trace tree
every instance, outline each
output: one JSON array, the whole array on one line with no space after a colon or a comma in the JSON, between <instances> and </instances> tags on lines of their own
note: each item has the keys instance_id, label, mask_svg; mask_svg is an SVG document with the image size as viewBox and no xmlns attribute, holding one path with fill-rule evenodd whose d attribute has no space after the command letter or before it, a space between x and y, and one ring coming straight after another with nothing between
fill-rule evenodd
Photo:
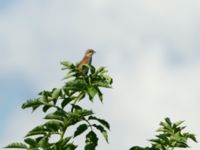
<instances>
[{"instance_id":1,"label":"tree","mask_svg":"<svg viewBox=\"0 0 200 150\"><path fill-rule=\"evenodd\" d=\"M95 150L98 145L99 138L97 135L97 130L101 133L108 143L108 132L110 129L109 123L105 120L98 117L94 115L93 111L81 107L80 102L84 100L88 100L94 103L95 97L98 97L101 102L103 102L103 94L101 91L102 88L111 88L112 82L112 78L109 76L105 67L101 67L97 69L91 65L86 65L82 66L88 71L86 72L82 73L75 64L66 61L61 63L63 66L62 70L68 70L67 74L64 78L66 82L63 87L59 88L53 88L51 91L45 90L39 93L37 98L29 100L22 105L22 109L32 108L33 112L34 111L39 108L42 108L42 111L47 115L43 118L46 120L43 124L37 126L27 133L24 139L24 143L12 143L4 148L16 148L30 150L75 150L79 146L74 143L74 139L86 132L85 143L85 150ZM187 132L183 132L186 126L181 126L183 121L172 123L169 118L165 118L165 120L159 124L161 126L157 131L159 134L155 138L150 140L152 146L148 147L133 146L130 150L173 150L176 148L185 148L189 147L187 141L190 139L197 142L194 134ZM53 142L49 142L53 135L58 135L60 139L58 139ZM74 130L73 135L68 135L67 131L72 128Z\"/></svg>"},{"instance_id":2,"label":"tree","mask_svg":"<svg viewBox=\"0 0 200 150\"><path fill-rule=\"evenodd\" d=\"M103 95L100 88L111 88L112 79L107 73L105 67L101 67L97 69L91 65L85 65L83 66L90 71L86 74L81 73L77 67L78 66L66 61L61 63L63 66L63 70L68 70L67 74L64 78L66 82L63 87L59 88L54 88L50 91L45 90L39 93L37 98L29 100L22 105L22 109L32 108L33 112L34 111L39 108L42 108L42 111L47 114L44 119L47 121L44 124L37 126L27 133L24 139L24 143L14 143L10 144L5 148L17 148L31 150L37 150L41 149L48 150L74 150L79 146L74 143L74 139L85 132L87 132L85 139L85 150L95 150L98 144L97 129L101 133L108 143L108 135L107 133L110 128L110 126L108 122L94 115L93 111L83 108L79 105L80 101L89 99L92 103L97 95L101 102L103 102ZM66 131L74 127L78 125L78 126L72 135L67 135ZM58 135L59 139L52 143L48 140L54 135Z\"/></svg>"},{"instance_id":3,"label":"tree","mask_svg":"<svg viewBox=\"0 0 200 150\"><path fill-rule=\"evenodd\" d=\"M173 124L169 118L165 118L163 122L159 123L161 127L156 131L160 134L156 135L156 138L150 140L151 144L151 147L143 147L135 146L130 149L131 150L173 150L176 148L187 148L189 147L187 143L189 139L193 140L194 142L198 142L197 141L194 134L187 132L182 133L185 128L185 126L181 126L184 121L178 121L174 123Z\"/></svg>"}]
</instances>

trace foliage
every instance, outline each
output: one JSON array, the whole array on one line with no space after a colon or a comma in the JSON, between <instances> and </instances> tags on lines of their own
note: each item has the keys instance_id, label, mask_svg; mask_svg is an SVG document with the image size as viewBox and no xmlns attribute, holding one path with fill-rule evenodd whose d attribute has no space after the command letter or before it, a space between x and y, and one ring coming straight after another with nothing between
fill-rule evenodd
<instances>
[{"instance_id":1,"label":"foliage","mask_svg":"<svg viewBox=\"0 0 200 150\"><path fill-rule=\"evenodd\" d=\"M105 67L101 67L97 69L91 65L84 65L83 69L87 71L82 71L78 69L77 65L65 61L60 63L63 65L63 70L68 70L68 72L64 78L66 82L63 87L59 88L53 88L51 91L45 90L39 93L37 98L26 101L22 106L23 109L31 108L33 112L39 108L41 108L45 115L44 119L47 120L42 124L37 126L28 132L25 137L23 143L12 143L4 148L16 148L30 150L76 150L78 146L74 143L76 138L81 135L85 135L85 150L95 150L98 145L98 140L99 140L97 132L99 131L108 143L108 131L111 129L109 124L106 120L96 117L93 111L81 107L80 102L84 100L89 99L89 101L94 102L96 96L103 103L103 95L101 91L102 88L111 88L112 83L112 79L107 73ZM155 138L150 140L152 146L148 147L133 146L130 150L173 150L176 148L185 148L189 147L187 143L189 139L194 140L192 141L197 142L194 134L187 132L183 132L186 126L181 126L183 121L172 123L169 118L165 118L165 120L159 124L161 127L157 130L158 134ZM51 142L51 138L56 134L59 138L53 142ZM67 132L70 129L74 130L72 135Z\"/></svg>"},{"instance_id":2,"label":"foliage","mask_svg":"<svg viewBox=\"0 0 200 150\"><path fill-rule=\"evenodd\" d=\"M198 142L197 141L194 134L187 132L183 132L183 131L185 128L185 126L181 126L183 122L184 121L179 121L174 123L173 124L169 118L165 118L165 120L159 124L161 127L156 131L160 134L156 135L156 138L150 140L151 144L151 147L143 147L135 146L130 149L131 150L174 150L174 148L185 148L189 147L187 143L188 140L190 139L194 141L194 142Z\"/></svg>"},{"instance_id":3,"label":"foliage","mask_svg":"<svg viewBox=\"0 0 200 150\"><path fill-rule=\"evenodd\" d=\"M59 88L55 88L49 91L45 90L39 93L37 98L29 100L22 105L22 109L32 108L33 112L34 111L39 108L42 108L42 111L47 115L43 118L47 121L42 124L37 126L27 133L24 139L24 143L13 143L5 147L8 148L15 148L31 150L38 150L42 149L47 150L74 150L79 146L74 143L74 139L84 133L86 134L85 146L85 150L95 150L98 144L98 139L96 131L100 131L100 132L108 143L108 135L107 133L110 128L110 126L108 122L95 116L93 111L83 108L79 104L80 101L85 100L86 96L92 103L97 95L101 102L103 101L103 95L100 88L111 88L112 83L112 79L107 73L106 69L103 66L97 69L91 65L85 65L84 67L89 70L87 74L83 74L79 69L78 71L77 65L70 63L65 61L60 63L63 65L63 70L67 69L69 71L65 77L66 82L63 87ZM75 125L78 127L74 130L74 135L67 135L68 128L75 127ZM55 135L59 136L59 140L50 143L50 138Z\"/></svg>"}]
</instances>

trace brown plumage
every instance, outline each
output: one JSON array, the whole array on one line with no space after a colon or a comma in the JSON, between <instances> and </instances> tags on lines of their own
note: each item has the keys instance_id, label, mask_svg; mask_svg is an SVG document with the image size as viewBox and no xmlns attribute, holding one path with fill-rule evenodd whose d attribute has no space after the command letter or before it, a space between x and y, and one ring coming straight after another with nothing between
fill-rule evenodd
<instances>
[{"instance_id":1,"label":"brown plumage","mask_svg":"<svg viewBox=\"0 0 200 150\"><path fill-rule=\"evenodd\" d=\"M84 74L87 74L88 70L88 69L82 66L86 65L90 65L92 61L92 57L95 52L93 49L87 49L84 56L78 65L78 70Z\"/></svg>"}]
</instances>

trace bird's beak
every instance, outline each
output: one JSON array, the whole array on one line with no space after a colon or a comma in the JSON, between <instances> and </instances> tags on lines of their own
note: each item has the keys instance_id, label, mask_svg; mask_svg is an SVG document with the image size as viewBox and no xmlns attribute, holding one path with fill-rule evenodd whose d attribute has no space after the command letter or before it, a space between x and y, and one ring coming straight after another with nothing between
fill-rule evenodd
<instances>
[{"instance_id":1,"label":"bird's beak","mask_svg":"<svg viewBox=\"0 0 200 150\"><path fill-rule=\"evenodd\" d=\"M93 53L96 53L96 51L93 51Z\"/></svg>"}]
</instances>

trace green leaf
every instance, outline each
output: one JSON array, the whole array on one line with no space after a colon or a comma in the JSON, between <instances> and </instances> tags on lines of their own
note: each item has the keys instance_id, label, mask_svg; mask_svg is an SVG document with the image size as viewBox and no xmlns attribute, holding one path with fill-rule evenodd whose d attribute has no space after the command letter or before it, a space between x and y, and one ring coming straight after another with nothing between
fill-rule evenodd
<instances>
[{"instance_id":1,"label":"green leaf","mask_svg":"<svg viewBox=\"0 0 200 150\"><path fill-rule=\"evenodd\" d=\"M52 113L50 113L46 115L44 119L48 119L55 120L63 121L64 120L63 117L64 117L63 114L60 114L56 112Z\"/></svg>"},{"instance_id":2,"label":"green leaf","mask_svg":"<svg viewBox=\"0 0 200 150\"><path fill-rule=\"evenodd\" d=\"M40 96L45 95L48 97L51 96L51 92L46 90L41 91L38 95L42 95Z\"/></svg>"},{"instance_id":3,"label":"green leaf","mask_svg":"<svg viewBox=\"0 0 200 150\"><path fill-rule=\"evenodd\" d=\"M86 143L84 150L95 150L96 148L97 147L93 144L89 143L87 145Z\"/></svg>"},{"instance_id":4,"label":"green leaf","mask_svg":"<svg viewBox=\"0 0 200 150\"><path fill-rule=\"evenodd\" d=\"M44 104L48 104L48 96L45 91L44 93L43 91L43 94L41 98L39 100Z\"/></svg>"},{"instance_id":5,"label":"green leaf","mask_svg":"<svg viewBox=\"0 0 200 150\"><path fill-rule=\"evenodd\" d=\"M76 80L72 80L68 82L67 82L63 88L68 91L70 90L75 91L73 92L80 91L78 92L85 90L87 88L87 84L85 80L83 79L74 79Z\"/></svg>"},{"instance_id":6,"label":"green leaf","mask_svg":"<svg viewBox=\"0 0 200 150\"><path fill-rule=\"evenodd\" d=\"M95 98L94 97L97 93L97 91L95 87L91 86L90 85L87 89L87 92L89 96L89 98L91 101Z\"/></svg>"},{"instance_id":7,"label":"green leaf","mask_svg":"<svg viewBox=\"0 0 200 150\"><path fill-rule=\"evenodd\" d=\"M63 61L62 60L61 65L63 65L62 70L66 70L67 69L71 70L75 69L75 65L72 63L67 61Z\"/></svg>"},{"instance_id":8,"label":"green leaf","mask_svg":"<svg viewBox=\"0 0 200 150\"><path fill-rule=\"evenodd\" d=\"M84 120L84 117L88 116L93 114L93 112L88 110L80 109L75 109L75 111L69 112L67 112L66 117L65 119L64 117L64 125L68 127L69 126L73 125L79 122Z\"/></svg>"},{"instance_id":9,"label":"green leaf","mask_svg":"<svg viewBox=\"0 0 200 150\"><path fill-rule=\"evenodd\" d=\"M108 82L104 80L95 80L97 81L93 81L92 85L93 83L94 86L107 88L111 88L111 84Z\"/></svg>"},{"instance_id":10,"label":"green leaf","mask_svg":"<svg viewBox=\"0 0 200 150\"><path fill-rule=\"evenodd\" d=\"M106 73L107 71L105 67L102 66L100 67L96 70L97 75L99 73Z\"/></svg>"},{"instance_id":11,"label":"green leaf","mask_svg":"<svg viewBox=\"0 0 200 150\"><path fill-rule=\"evenodd\" d=\"M188 133L186 133L182 135L186 138L188 138L194 141L195 142L197 142L197 140L194 134Z\"/></svg>"},{"instance_id":12,"label":"green leaf","mask_svg":"<svg viewBox=\"0 0 200 150\"><path fill-rule=\"evenodd\" d=\"M32 147L36 148L38 144L37 143L34 139L28 138L27 137L24 141L29 145Z\"/></svg>"},{"instance_id":13,"label":"green leaf","mask_svg":"<svg viewBox=\"0 0 200 150\"><path fill-rule=\"evenodd\" d=\"M61 104L62 108L63 108L72 101L72 99L68 97L66 99L65 97Z\"/></svg>"},{"instance_id":14,"label":"green leaf","mask_svg":"<svg viewBox=\"0 0 200 150\"><path fill-rule=\"evenodd\" d=\"M189 138L193 140L193 141L197 143L198 142L194 134L190 134Z\"/></svg>"},{"instance_id":15,"label":"green leaf","mask_svg":"<svg viewBox=\"0 0 200 150\"><path fill-rule=\"evenodd\" d=\"M95 150L95 149L98 144L98 138L96 134L92 131L91 131L86 135L86 139L85 143L86 141L85 150Z\"/></svg>"},{"instance_id":16,"label":"green leaf","mask_svg":"<svg viewBox=\"0 0 200 150\"><path fill-rule=\"evenodd\" d=\"M108 122L102 119L92 116L91 116L87 119L91 120L95 120L99 122L100 123L109 130L110 130L110 126Z\"/></svg>"},{"instance_id":17,"label":"green leaf","mask_svg":"<svg viewBox=\"0 0 200 150\"><path fill-rule=\"evenodd\" d=\"M35 135L45 135L47 130L47 129L44 128L44 125L40 125L34 128L30 131L27 133L25 137L27 137Z\"/></svg>"},{"instance_id":18,"label":"green leaf","mask_svg":"<svg viewBox=\"0 0 200 150\"><path fill-rule=\"evenodd\" d=\"M72 73L65 75L63 79L63 80L68 79L75 76L77 74L73 73Z\"/></svg>"},{"instance_id":19,"label":"green leaf","mask_svg":"<svg viewBox=\"0 0 200 150\"><path fill-rule=\"evenodd\" d=\"M65 66L71 66L73 64L71 62L67 61L61 61L60 63Z\"/></svg>"},{"instance_id":20,"label":"green leaf","mask_svg":"<svg viewBox=\"0 0 200 150\"><path fill-rule=\"evenodd\" d=\"M78 128L77 126L76 132L75 130L74 137L75 137L81 134L88 129L88 125L84 124L81 124Z\"/></svg>"},{"instance_id":21,"label":"green leaf","mask_svg":"<svg viewBox=\"0 0 200 150\"><path fill-rule=\"evenodd\" d=\"M85 97L85 92L80 92L78 96L74 97L74 104L75 104L81 100Z\"/></svg>"},{"instance_id":22,"label":"green leaf","mask_svg":"<svg viewBox=\"0 0 200 150\"><path fill-rule=\"evenodd\" d=\"M72 143L70 144L68 144L65 148L65 150L74 150L78 147Z\"/></svg>"},{"instance_id":23,"label":"green leaf","mask_svg":"<svg viewBox=\"0 0 200 150\"><path fill-rule=\"evenodd\" d=\"M107 143L108 143L108 135L105 129L100 125L98 125L94 124L93 126L101 132Z\"/></svg>"},{"instance_id":24,"label":"green leaf","mask_svg":"<svg viewBox=\"0 0 200 150\"><path fill-rule=\"evenodd\" d=\"M28 100L24 103L22 105L22 109L25 109L30 107L34 107L36 109L38 107L43 104L39 99L32 99Z\"/></svg>"},{"instance_id":25,"label":"green leaf","mask_svg":"<svg viewBox=\"0 0 200 150\"><path fill-rule=\"evenodd\" d=\"M186 144L188 143L183 142L177 142L175 146L176 147L183 148L187 148L190 147Z\"/></svg>"},{"instance_id":26,"label":"green leaf","mask_svg":"<svg viewBox=\"0 0 200 150\"><path fill-rule=\"evenodd\" d=\"M68 146L68 142L70 141L71 137L66 137L62 140L61 144L63 148L64 146L64 148Z\"/></svg>"},{"instance_id":27,"label":"green leaf","mask_svg":"<svg viewBox=\"0 0 200 150\"><path fill-rule=\"evenodd\" d=\"M40 140L45 136L39 136L34 140L38 143L40 142Z\"/></svg>"},{"instance_id":28,"label":"green leaf","mask_svg":"<svg viewBox=\"0 0 200 150\"><path fill-rule=\"evenodd\" d=\"M45 148L48 146L48 138L49 140L48 136L44 136L39 142L38 145L39 143L40 147Z\"/></svg>"},{"instance_id":29,"label":"green leaf","mask_svg":"<svg viewBox=\"0 0 200 150\"><path fill-rule=\"evenodd\" d=\"M48 132L44 131L36 131L32 132L28 132L28 135L27 133L25 137L28 137L36 135L44 135Z\"/></svg>"},{"instance_id":30,"label":"green leaf","mask_svg":"<svg viewBox=\"0 0 200 150\"><path fill-rule=\"evenodd\" d=\"M8 145L4 148L17 148L24 149L28 149L28 148L25 144L21 143L13 143Z\"/></svg>"},{"instance_id":31,"label":"green leaf","mask_svg":"<svg viewBox=\"0 0 200 150\"><path fill-rule=\"evenodd\" d=\"M83 111L82 107L78 106L80 105L71 104L72 108L72 110L76 110L74 111L79 110L81 111L82 109Z\"/></svg>"},{"instance_id":32,"label":"green leaf","mask_svg":"<svg viewBox=\"0 0 200 150\"><path fill-rule=\"evenodd\" d=\"M151 149L144 148L137 146L135 146L129 149L130 150L149 150Z\"/></svg>"},{"instance_id":33,"label":"green leaf","mask_svg":"<svg viewBox=\"0 0 200 150\"><path fill-rule=\"evenodd\" d=\"M172 125L171 120L169 118L165 118L166 123L170 126Z\"/></svg>"},{"instance_id":34,"label":"green leaf","mask_svg":"<svg viewBox=\"0 0 200 150\"><path fill-rule=\"evenodd\" d=\"M60 97L62 93L61 90L62 89L55 88L54 90L53 88L52 97L54 99L58 99L59 95Z\"/></svg>"},{"instance_id":35,"label":"green leaf","mask_svg":"<svg viewBox=\"0 0 200 150\"><path fill-rule=\"evenodd\" d=\"M44 111L42 112L47 112L48 110L49 109L53 106L51 105L45 105L42 110Z\"/></svg>"},{"instance_id":36,"label":"green leaf","mask_svg":"<svg viewBox=\"0 0 200 150\"><path fill-rule=\"evenodd\" d=\"M96 88L98 96L101 102L103 102L103 95L100 90L99 88Z\"/></svg>"},{"instance_id":37,"label":"green leaf","mask_svg":"<svg viewBox=\"0 0 200 150\"><path fill-rule=\"evenodd\" d=\"M108 135L106 131L103 131L102 133L107 143L109 143L108 139Z\"/></svg>"},{"instance_id":38,"label":"green leaf","mask_svg":"<svg viewBox=\"0 0 200 150\"><path fill-rule=\"evenodd\" d=\"M91 65L89 65L89 67L92 75L93 74L97 71L96 70L95 67Z\"/></svg>"},{"instance_id":39,"label":"green leaf","mask_svg":"<svg viewBox=\"0 0 200 150\"><path fill-rule=\"evenodd\" d=\"M177 127L183 123L185 121L177 121L175 124Z\"/></svg>"},{"instance_id":40,"label":"green leaf","mask_svg":"<svg viewBox=\"0 0 200 150\"><path fill-rule=\"evenodd\" d=\"M50 121L49 121L44 124L47 129L52 131L57 132L60 128L64 127L63 126L62 122L54 120Z\"/></svg>"}]
</instances>

